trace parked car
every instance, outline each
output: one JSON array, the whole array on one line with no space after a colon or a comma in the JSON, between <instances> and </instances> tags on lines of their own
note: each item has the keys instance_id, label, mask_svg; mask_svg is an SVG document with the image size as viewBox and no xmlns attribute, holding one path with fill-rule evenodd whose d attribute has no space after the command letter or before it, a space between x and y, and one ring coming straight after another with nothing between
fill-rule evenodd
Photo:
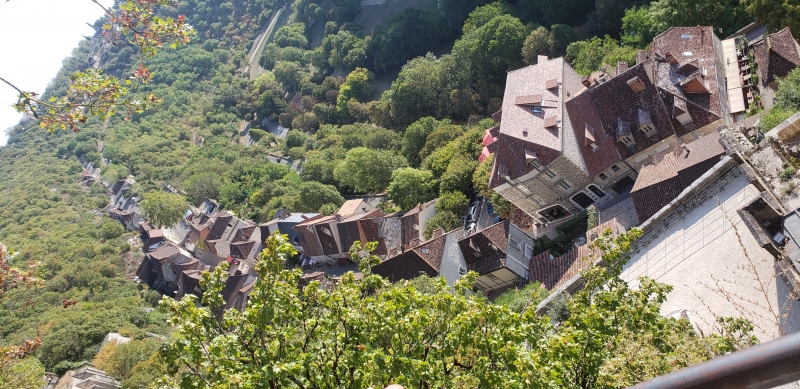
<instances>
[{"instance_id":1,"label":"parked car","mask_svg":"<svg viewBox=\"0 0 800 389\"><path fill-rule=\"evenodd\" d=\"M475 232L477 228L477 224L473 222L474 223L469 223L465 225L465 231L466 231L471 234Z\"/></svg>"},{"instance_id":2,"label":"parked car","mask_svg":"<svg viewBox=\"0 0 800 389\"><path fill-rule=\"evenodd\" d=\"M466 213L466 222L468 223L473 222L477 222L477 221L479 217L480 206L480 202L476 201L471 204L468 209Z\"/></svg>"}]
</instances>

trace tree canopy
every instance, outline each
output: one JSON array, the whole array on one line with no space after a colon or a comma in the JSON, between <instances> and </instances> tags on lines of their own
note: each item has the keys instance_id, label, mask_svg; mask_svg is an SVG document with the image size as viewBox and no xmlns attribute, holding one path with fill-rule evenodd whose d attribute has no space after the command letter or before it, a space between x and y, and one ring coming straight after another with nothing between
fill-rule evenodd
<instances>
[{"instance_id":1,"label":"tree canopy","mask_svg":"<svg viewBox=\"0 0 800 389\"><path fill-rule=\"evenodd\" d=\"M181 196L176 194L160 191L152 191L144 195L141 204L141 208L144 216L148 222L158 227L170 227L182 220L185 212L187 208L185 199Z\"/></svg>"}]
</instances>

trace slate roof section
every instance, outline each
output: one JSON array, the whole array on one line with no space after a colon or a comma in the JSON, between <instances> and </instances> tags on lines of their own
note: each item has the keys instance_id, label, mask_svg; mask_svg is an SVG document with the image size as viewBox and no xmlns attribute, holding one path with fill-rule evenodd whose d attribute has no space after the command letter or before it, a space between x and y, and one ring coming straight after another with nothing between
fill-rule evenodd
<instances>
[{"instance_id":1,"label":"slate roof section","mask_svg":"<svg viewBox=\"0 0 800 389\"><path fill-rule=\"evenodd\" d=\"M438 276L438 270L422 258L419 253L413 250L407 250L399 255L391 258L373 267L372 272L383 277L388 279L393 282L401 280L409 280L417 277L421 274L425 274L431 277Z\"/></svg>"},{"instance_id":2,"label":"slate roof section","mask_svg":"<svg viewBox=\"0 0 800 389\"><path fill-rule=\"evenodd\" d=\"M560 155L562 147L562 129L552 122L563 116L563 103L562 88L547 88L547 80L563 78L565 64L564 58L556 58L523 68L508 73L502 111L502 119L497 140L492 146L496 148L490 187L495 187L503 183L502 175L507 175L514 179L530 172L532 168L525 161L525 150L535 151L542 164L548 164ZM529 104L534 104L541 100L541 112L535 112Z\"/></svg>"},{"instance_id":3,"label":"slate roof section","mask_svg":"<svg viewBox=\"0 0 800 389\"><path fill-rule=\"evenodd\" d=\"M216 219L212 225L208 234L205 240L216 240L222 238L223 234L225 231L229 223L233 219L233 215L227 211L221 211L216 215Z\"/></svg>"},{"instance_id":4,"label":"slate roof section","mask_svg":"<svg viewBox=\"0 0 800 389\"><path fill-rule=\"evenodd\" d=\"M767 85L779 78L784 77L792 70L800 65L800 48L792 35L791 30L787 27L775 33L767 35L762 41L754 43L753 47L755 58L759 68L760 78L762 85Z\"/></svg>"},{"instance_id":5,"label":"slate roof section","mask_svg":"<svg viewBox=\"0 0 800 389\"><path fill-rule=\"evenodd\" d=\"M717 82L717 76L715 38L712 26L697 26L695 27L674 27L655 37L651 45L651 52L657 60L654 61L654 76L657 87L668 94L664 102L667 106L671 106L671 100L676 96L685 99L690 105L689 109L693 122L682 125L677 121L672 124L678 136L682 136L717 120L721 119L723 112L720 99L720 88ZM709 93L687 93L682 84L689 86L701 85ZM665 58L668 52L678 62L674 63Z\"/></svg>"},{"instance_id":6,"label":"slate roof section","mask_svg":"<svg viewBox=\"0 0 800 389\"><path fill-rule=\"evenodd\" d=\"M507 247L507 240L509 225L509 221L505 220L487 228L459 240L458 244L462 252L466 262L468 270L477 272L482 275L495 271L505 266Z\"/></svg>"},{"instance_id":7,"label":"slate roof section","mask_svg":"<svg viewBox=\"0 0 800 389\"><path fill-rule=\"evenodd\" d=\"M593 177L602 172L621 159L617 147L615 137L610 136L603 131L603 124L596 106L595 106L590 92L584 91L565 103L568 115L573 127L578 145L581 145L580 150L590 176ZM599 145L596 150L592 149L591 142Z\"/></svg>"},{"instance_id":8,"label":"slate roof section","mask_svg":"<svg viewBox=\"0 0 800 389\"><path fill-rule=\"evenodd\" d=\"M234 242L229 245L230 249L230 255L235 258L242 259L247 259L251 250L255 244L255 241L240 241L238 242Z\"/></svg>"},{"instance_id":9,"label":"slate roof section","mask_svg":"<svg viewBox=\"0 0 800 389\"><path fill-rule=\"evenodd\" d=\"M656 85L651 82L646 67L653 65L651 60L632 67L623 74L592 88L588 92L592 98L592 103L596 108L598 127L592 126L597 129L602 128L608 136L612 136L620 159L627 159L671 136L675 135L671 120L665 108ZM630 131L635 143L631 148L619 141L620 123L638 123L640 108L648 110L656 133L651 137L646 136L642 131L633 131L628 127L622 129L623 134ZM634 92L628 85L628 81L636 76L646 87L639 92ZM574 110L589 110L589 101L584 101L580 104L567 104L571 116ZM591 115L593 113L575 112L576 116ZM573 119L573 127L580 125ZM587 160L587 164L593 171L591 164Z\"/></svg>"},{"instance_id":10,"label":"slate roof section","mask_svg":"<svg viewBox=\"0 0 800 389\"><path fill-rule=\"evenodd\" d=\"M685 189L717 163L725 151L721 144L718 133L713 132L671 152L653 161L653 164L643 166L631 191L634 204L639 220L644 221L648 219L673 200Z\"/></svg>"}]
</instances>

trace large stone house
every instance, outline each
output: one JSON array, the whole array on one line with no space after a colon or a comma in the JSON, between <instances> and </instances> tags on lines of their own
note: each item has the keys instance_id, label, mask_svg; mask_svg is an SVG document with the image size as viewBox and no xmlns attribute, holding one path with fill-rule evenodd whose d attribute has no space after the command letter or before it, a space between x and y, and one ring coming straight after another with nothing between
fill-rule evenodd
<instances>
[{"instance_id":1,"label":"large stone house","mask_svg":"<svg viewBox=\"0 0 800 389\"><path fill-rule=\"evenodd\" d=\"M501 112L493 116L500 125L488 131L483 143L494 156L489 186L532 218L535 224L529 230L562 222L593 204L599 205L629 191L643 166L683 144L715 131L719 125L729 121L721 45L710 27L675 27L656 37L648 50L637 54L637 64L629 68L624 62L617 65L613 75L602 73L583 78L561 58L549 59L541 56L538 63L509 73Z\"/></svg>"}]
</instances>

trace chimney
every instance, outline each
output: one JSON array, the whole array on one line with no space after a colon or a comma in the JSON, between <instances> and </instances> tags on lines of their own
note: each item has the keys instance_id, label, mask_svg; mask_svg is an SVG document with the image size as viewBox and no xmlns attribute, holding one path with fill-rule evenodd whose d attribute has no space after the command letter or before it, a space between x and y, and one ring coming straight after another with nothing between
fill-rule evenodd
<instances>
[{"instance_id":1,"label":"chimney","mask_svg":"<svg viewBox=\"0 0 800 389\"><path fill-rule=\"evenodd\" d=\"M537 58L537 64L540 64L549 60L548 56L544 55L538 55Z\"/></svg>"},{"instance_id":2,"label":"chimney","mask_svg":"<svg viewBox=\"0 0 800 389\"><path fill-rule=\"evenodd\" d=\"M628 70L628 63L625 61L618 61L617 63L616 70L616 74L618 75Z\"/></svg>"},{"instance_id":3,"label":"chimney","mask_svg":"<svg viewBox=\"0 0 800 389\"><path fill-rule=\"evenodd\" d=\"M678 63L678 60L669 52L668 52L664 54L664 58L671 63L676 64Z\"/></svg>"},{"instance_id":4,"label":"chimney","mask_svg":"<svg viewBox=\"0 0 800 389\"><path fill-rule=\"evenodd\" d=\"M584 76L581 81L582 84L587 88L591 87L593 83L592 77Z\"/></svg>"}]
</instances>

